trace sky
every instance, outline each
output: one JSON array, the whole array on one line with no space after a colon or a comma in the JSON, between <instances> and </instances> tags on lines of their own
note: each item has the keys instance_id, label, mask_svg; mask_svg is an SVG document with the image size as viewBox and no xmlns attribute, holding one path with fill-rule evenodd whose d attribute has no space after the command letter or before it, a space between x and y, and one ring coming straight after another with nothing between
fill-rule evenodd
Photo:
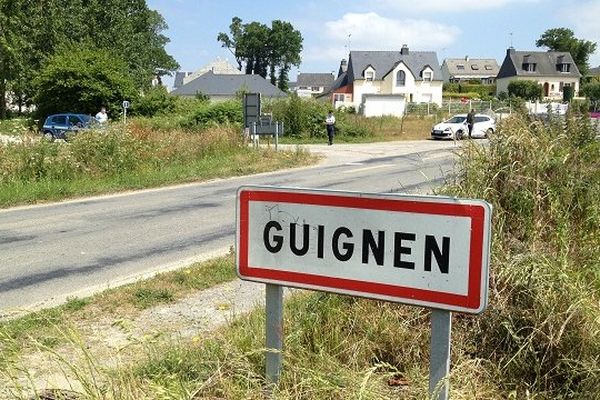
<instances>
[{"instance_id":1,"label":"sky","mask_svg":"<svg viewBox=\"0 0 600 400\"><path fill-rule=\"evenodd\" d=\"M436 51L440 65L445 58L495 58L500 65L510 44L518 50L536 50L535 42L545 30L552 28L565 27L574 30L576 37L597 42L599 49L590 58L591 67L600 66L600 0L350 0L321 0L317 1L271 0L238 1L232 0L147 0L148 5L162 14L169 27L165 34L171 40L166 49L178 62L182 70L193 71L219 57L227 59L235 65L234 56L226 49L222 48L216 38L219 32L228 32L232 17L237 16L245 22L258 21L269 25L272 20L278 19L290 22L303 36L302 64L290 74L291 80L295 80L297 72L337 72L340 60L348 55L348 50L398 50L406 43L410 49Z\"/></svg>"}]
</instances>

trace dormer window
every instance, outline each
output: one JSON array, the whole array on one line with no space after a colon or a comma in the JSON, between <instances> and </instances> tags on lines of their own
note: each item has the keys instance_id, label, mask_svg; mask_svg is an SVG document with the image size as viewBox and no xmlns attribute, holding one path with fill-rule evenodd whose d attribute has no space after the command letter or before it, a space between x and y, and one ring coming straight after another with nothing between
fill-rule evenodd
<instances>
[{"instance_id":1,"label":"dormer window","mask_svg":"<svg viewBox=\"0 0 600 400\"><path fill-rule=\"evenodd\" d=\"M371 70L366 70L364 74L365 76L365 80L368 81L372 81L374 80L375 72Z\"/></svg>"},{"instance_id":2,"label":"dormer window","mask_svg":"<svg viewBox=\"0 0 600 400\"><path fill-rule=\"evenodd\" d=\"M473 64L472 66L471 64L471 69L474 70L479 70L479 66L477 64Z\"/></svg>"},{"instance_id":3,"label":"dormer window","mask_svg":"<svg viewBox=\"0 0 600 400\"><path fill-rule=\"evenodd\" d=\"M399 70L396 75L396 86L405 86L406 84L406 75L405 71L401 70Z\"/></svg>"},{"instance_id":4,"label":"dormer window","mask_svg":"<svg viewBox=\"0 0 600 400\"><path fill-rule=\"evenodd\" d=\"M557 71L566 73L570 72L570 63L561 63L557 64Z\"/></svg>"},{"instance_id":5,"label":"dormer window","mask_svg":"<svg viewBox=\"0 0 600 400\"><path fill-rule=\"evenodd\" d=\"M492 70L492 66L490 65L485 65L485 70L489 70L488 71Z\"/></svg>"},{"instance_id":6,"label":"dormer window","mask_svg":"<svg viewBox=\"0 0 600 400\"><path fill-rule=\"evenodd\" d=\"M522 65L523 70L529 72L535 72L536 70L536 63L524 62Z\"/></svg>"},{"instance_id":7,"label":"dormer window","mask_svg":"<svg viewBox=\"0 0 600 400\"><path fill-rule=\"evenodd\" d=\"M432 77L433 75L432 71L423 71L422 75L423 79L423 81L432 81Z\"/></svg>"},{"instance_id":8,"label":"dormer window","mask_svg":"<svg viewBox=\"0 0 600 400\"><path fill-rule=\"evenodd\" d=\"M465 68L464 64L457 64L457 70L464 70Z\"/></svg>"}]
</instances>

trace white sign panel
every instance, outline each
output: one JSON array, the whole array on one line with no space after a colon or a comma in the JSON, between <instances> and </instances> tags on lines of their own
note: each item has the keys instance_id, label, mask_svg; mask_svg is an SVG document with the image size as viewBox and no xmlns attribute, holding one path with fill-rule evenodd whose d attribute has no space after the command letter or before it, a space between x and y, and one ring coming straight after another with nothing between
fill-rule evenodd
<instances>
[{"instance_id":1,"label":"white sign panel","mask_svg":"<svg viewBox=\"0 0 600 400\"><path fill-rule=\"evenodd\" d=\"M238 194L237 226L238 274L242 279L335 292L464 312L479 313L486 307L487 299L490 219L491 207L483 201L454 199L445 197L424 197L261 187L242 187Z\"/></svg>"}]
</instances>

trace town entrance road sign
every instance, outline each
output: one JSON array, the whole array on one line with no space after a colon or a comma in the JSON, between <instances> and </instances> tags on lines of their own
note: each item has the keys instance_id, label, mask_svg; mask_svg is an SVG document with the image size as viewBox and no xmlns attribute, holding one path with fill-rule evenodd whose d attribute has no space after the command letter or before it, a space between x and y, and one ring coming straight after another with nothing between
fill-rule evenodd
<instances>
[{"instance_id":1,"label":"town entrance road sign","mask_svg":"<svg viewBox=\"0 0 600 400\"><path fill-rule=\"evenodd\" d=\"M413 196L393 194L379 194L268 187L247 186L239 188L237 207L237 269L241 279L273 284L319 290L404 303L458 312L481 313L487 305L488 275L491 222L491 206L484 201L432 196Z\"/></svg>"}]
</instances>

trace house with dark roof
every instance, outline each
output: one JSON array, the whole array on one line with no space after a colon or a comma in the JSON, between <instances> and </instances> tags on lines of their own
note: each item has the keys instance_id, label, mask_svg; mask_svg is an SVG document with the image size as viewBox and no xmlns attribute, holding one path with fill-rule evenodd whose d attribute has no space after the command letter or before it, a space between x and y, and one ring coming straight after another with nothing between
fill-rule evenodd
<instances>
[{"instance_id":1,"label":"house with dark roof","mask_svg":"<svg viewBox=\"0 0 600 400\"><path fill-rule=\"evenodd\" d=\"M581 75L570 53L569 52L539 51L517 51L512 47L507 50L506 55L497 77L497 94L504 92L508 92L508 86L510 82L517 80L528 80L537 82L543 89L543 96L548 99L562 99L563 95L563 88L567 86L573 87L575 96L578 96Z\"/></svg>"},{"instance_id":2,"label":"house with dark roof","mask_svg":"<svg viewBox=\"0 0 600 400\"><path fill-rule=\"evenodd\" d=\"M319 95L330 88L335 79L334 75L331 73L299 73L296 81L292 89L301 97L311 97Z\"/></svg>"},{"instance_id":3,"label":"house with dark roof","mask_svg":"<svg viewBox=\"0 0 600 400\"><path fill-rule=\"evenodd\" d=\"M342 60L337 78L328 92L335 106L354 106L366 115L383 115L388 114L401 115L407 103L435 103L441 105L442 99L442 87L443 81L440 66L435 52L427 51L410 51L407 45L403 45L400 51L351 51L348 60Z\"/></svg>"},{"instance_id":4,"label":"house with dark roof","mask_svg":"<svg viewBox=\"0 0 600 400\"><path fill-rule=\"evenodd\" d=\"M194 97L198 92L209 96L211 100L221 101L235 98L237 94L243 91L253 93L260 93L263 98L277 98L287 96L286 93L277 88L264 78L258 75L234 74L215 74L210 70L171 92L174 95L188 97Z\"/></svg>"},{"instance_id":5,"label":"house with dark roof","mask_svg":"<svg viewBox=\"0 0 600 400\"><path fill-rule=\"evenodd\" d=\"M457 83L471 81L477 81L482 84L493 84L499 72L499 65L495 59L473 58L467 56L463 58L447 58L442 62L441 70L444 82L452 82Z\"/></svg>"}]
</instances>

